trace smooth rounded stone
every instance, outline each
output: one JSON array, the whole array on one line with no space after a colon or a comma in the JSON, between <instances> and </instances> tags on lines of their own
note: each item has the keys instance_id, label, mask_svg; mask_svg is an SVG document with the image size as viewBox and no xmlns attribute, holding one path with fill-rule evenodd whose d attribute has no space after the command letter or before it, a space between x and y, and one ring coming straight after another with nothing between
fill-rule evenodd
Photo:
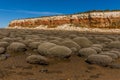
<instances>
[{"instance_id":1,"label":"smooth rounded stone","mask_svg":"<svg viewBox=\"0 0 120 80\"><path fill-rule=\"evenodd\" d=\"M9 36L10 32L9 33L6 29L5 31L1 32L3 31L0 32L0 38L4 36Z\"/></svg>"},{"instance_id":2,"label":"smooth rounded stone","mask_svg":"<svg viewBox=\"0 0 120 80\"><path fill-rule=\"evenodd\" d=\"M55 46L56 46L56 44L48 42L45 42L41 44L38 46L38 52L42 55L48 55L47 52L49 49Z\"/></svg>"},{"instance_id":3,"label":"smooth rounded stone","mask_svg":"<svg viewBox=\"0 0 120 80\"><path fill-rule=\"evenodd\" d=\"M103 45L99 44L93 44L92 47L97 47L102 49L103 47Z\"/></svg>"},{"instance_id":4,"label":"smooth rounded stone","mask_svg":"<svg viewBox=\"0 0 120 80\"><path fill-rule=\"evenodd\" d=\"M91 48L95 50L96 50L97 54L98 53L102 52L102 49L98 47L89 47Z\"/></svg>"},{"instance_id":5,"label":"smooth rounded stone","mask_svg":"<svg viewBox=\"0 0 120 80\"><path fill-rule=\"evenodd\" d=\"M1 55L0 56L0 61L5 60L7 59L7 55L3 54Z\"/></svg>"},{"instance_id":6,"label":"smooth rounded stone","mask_svg":"<svg viewBox=\"0 0 120 80\"><path fill-rule=\"evenodd\" d=\"M26 50L26 45L22 43L18 42L14 42L10 44L7 48L8 51L17 52L22 52Z\"/></svg>"},{"instance_id":7,"label":"smooth rounded stone","mask_svg":"<svg viewBox=\"0 0 120 80\"><path fill-rule=\"evenodd\" d=\"M73 54L75 54L79 51L74 47L71 47L73 48L69 48L71 49Z\"/></svg>"},{"instance_id":8,"label":"smooth rounded stone","mask_svg":"<svg viewBox=\"0 0 120 80\"><path fill-rule=\"evenodd\" d=\"M60 45L60 41L56 40L50 40L50 42L55 44Z\"/></svg>"},{"instance_id":9,"label":"smooth rounded stone","mask_svg":"<svg viewBox=\"0 0 120 80\"><path fill-rule=\"evenodd\" d=\"M78 37L78 36L74 34L71 34L70 36L69 34L69 38L73 39L74 38Z\"/></svg>"},{"instance_id":10,"label":"smooth rounded stone","mask_svg":"<svg viewBox=\"0 0 120 80\"><path fill-rule=\"evenodd\" d=\"M6 37L1 40L8 42L13 42L13 39L8 37Z\"/></svg>"},{"instance_id":11,"label":"smooth rounded stone","mask_svg":"<svg viewBox=\"0 0 120 80\"><path fill-rule=\"evenodd\" d=\"M55 46L51 48L47 51L47 53L50 57L51 56L55 57L66 58L70 57L72 52L71 49L67 48L69 47L61 46Z\"/></svg>"},{"instance_id":12,"label":"smooth rounded stone","mask_svg":"<svg viewBox=\"0 0 120 80\"><path fill-rule=\"evenodd\" d=\"M74 41L80 46L83 48L89 47L93 44L92 43L88 38L84 37L77 37L72 40Z\"/></svg>"},{"instance_id":13,"label":"smooth rounded stone","mask_svg":"<svg viewBox=\"0 0 120 80\"><path fill-rule=\"evenodd\" d=\"M38 47L41 43L42 42L33 42L28 45L31 49L37 49Z\"/></svg>"},{"instance_id":14,"label":"smooth rounded stone","mask_svg":"<svg viewBox=\"0 0 120 80\"><path fill-rule=\"evenodd\" d=\"M24 39L21 37L15 37L17 38L12 38L13 40L17 42L18 41L20 41Z\"/></svg>"},{"instance_id":15,"label":"smooth rounded stone","mask_svg":"<svg viewBox=\"0 0 120 80\"><path fill-rule=\"evenodd\" d=\"M93 40L94 38L94 36L88 36L87 38L93 42L95 41Z\"/></svg>"},{"instance_id":16,"label":"smooth rounded stone","mask_svg":"<svg viewBox=\"0 0 120 80\"><path fill-rule=\"evenodd\" d=\"M21 40L20 42L26 45L30 45L28 44L34 42L34 40L33 39L29 39L27 40Z\"/></svg>"},{"instance_id":17,"label":"smooth rounded stone","mask_svg":"<svg viewBox=\"0 0 120 80\"><path fill-rule=\"evenodd\" d=\"M117 59L118 57L116 54L108 52L103 52L99 54L102 55L107 55L114 59Z\"/></svg>"},{"instance_id":18,"label":"smooth rounded stone","mask_svg":"<svg viewBox=\"0 0 120 80\"><path fill-rule=\"evenodd\" d=\"M91 48L83 48L79 50L78 56L83 57L88 57L88 56L93 54L97 54L96 50L95 50Z\"/></svg>"},{"instance_id":19,"label":"smooth rounded stone","mask_svg":"<svg viewBox=\"0 0 120 80\"><path fill-rule=\"evenodd\" d=\"M113 41L106 46L106 47L111 48L115 48L120 49L120 41Z\"/></svg>"},{"instance_id":20,"label":"smooth rounded stone","mask_svg":"<svg viewBox=\"0 0 120 80\"><path fill-rule=\"evenodd\" d=\"M42 40L39 38L33 38L33 42L34 41L38 42Z\"/></svg>"},{"instance_id":21,"label":"smooth rounded stone","mask_svg":"<svg viewBox=\"0 0 120 80\"><path fill-rule=\"evenodd\" d=\"M120 42L120 36L117 36L117 38Z\"/></svg>"},{"instance_id":22,"label":"smooth rounded stone","mask_svg":"<svg viewBox=\"0 0 120 80\"><path fill-rule=\"evenodd\" d=\"M107 66L114 69L120 69L120 64L116 63L112 63Z\"/></svg>"},{"instance_id":23,"label":"smooth rounded stone","mask_svg":"<svg viewBox=\"0 0 120 80\"><path fill-rule=\"evenodd\" d=\"M50 35L49 39L51 40L55 40L60 41L63 39L59 37L51 37Z\"/></svg>"},{"instance_id":24,"label":"smooth rounded stone","mask_svg":"<svg viewBox=\"0 0 120 80\"><path fill-rule=\"evenodd\" d=\"M47 39L45 38L40 38L40 41L47 41Z\"/></svg>"},{"instance_id":25,"label":"smooth rounded stone","mask_svg":"<svg viewBox=\"0 0 120 80\"><path fill-rule=\"evenodd\" d=\"M17 38L11 38L12 40L12 42L19 41ZM22 39L21 38L21 40L22 40Z\"/></svg>"},{"instance_id":26,"label":"smooth rounded stone","mask_svg":"<svg viewBox=\"0 0 120 80\"><path fill-rule=\"evenodd\" d=\"M0 54L3 54L5 52L5 48L1 47L0 48Z\"/></svg>"},{"instance_id":27,"label":"smooth rounded stone","mask_svg":"<svg viewBox=\"0 0 120 80\"><path fill-rule=\"evenodd\" d=\"M118 37L119 36L110 36L112 35L106 37L110 39L113 41L119 40Z\"/></svg>"},{"instance_id":28,"label":"smooth rounded stone","mask_svg":"<svg viewBox=\"0 0 120 80\"><path fill-rule=\"evenodd\" d=\"M9 46L9 43L4 41L0 42L0 47L4 47L5 48Z\"/></svg>"},{"instance_id":29,"label":"smooth rounded stone","mask_svg":"<svg viewBox=\"0 0 120 80\"><path fill-rule=\"evenodd\" d=\"M87 57L86 62L92 64L96 64L100 65L105 66L109 65L113 60L110 56L97 54L92 55L88 56L88 59Z\"/></svg>"},{"instance_id":30,"label":"smooth rounded stone","mask_svg":"<svg viewBox=\"0 0 120 80\"><path fill-rule=\"evenodd\" d=\"M28 63L32 64L36 64L45 65L49 64L48 59L46 57L39 55L31 55L27 57L26 60Z\"/></svg>"},{"instance_id":31,"label":"smooth rounded stone","mask_svg":"<svg viewBox=\"0 0 120 80\"><path fill-rule=\"evenodd\" d=\"M105 43L103 42L111 42L112 40L106 37L100 37L102 36L98 37L95 37L95 38L97 41Z\"/></svg>"},{"instance_id":32,"label":"smooth rounded stone","mask_svg":"<svg viewBox=\"0 0 120 80\"><path fill-rule=\"evenodd\" d=\"M103 48L102 51L106 51L104 52L109 51L112 49L107 48Z\"/></svg>"},{"instance_id":33,"label":"smooth rounded stone","mask_svg":"<svg viewBox=\"0 0 120 80\"><path fill-rule=\"evenodd\" d=\"M119 58L120 56L120 52L118 51L116 51L112 50L108 52L116 54Z\"/></svg>"},{"instance_id":34,"label":"smooth rounded stone","mask_svg":"<svg viewBox=\"0 0 120 80\"><path fill-rule=\"evenodd\" d=\"M61 45L64 46L65 46L71 49L72 47L72 49L75 48L77 49L77 51L81 48L77 43L71 40L66 40L62 42Z\"/></svg>"}]
</instances>

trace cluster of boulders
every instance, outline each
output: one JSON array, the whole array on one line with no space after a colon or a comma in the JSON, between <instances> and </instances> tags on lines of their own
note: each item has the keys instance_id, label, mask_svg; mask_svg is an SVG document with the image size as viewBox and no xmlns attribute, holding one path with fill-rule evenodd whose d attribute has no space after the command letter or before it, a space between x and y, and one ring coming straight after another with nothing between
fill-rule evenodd
<instances>
[{"instance_id":1,"label":"cluster of boulders","mask_svg":"<svg viewBox=\"0 0 120 80\"><path fill-rule=\"evenodd\" d=\"M85 63L86 62L90 64L96 64L104 66L106 66L110 65L119 58L120 58L120 50L119 52L120 47L120 43L119 38L117 40L116 37L110 36L106 36L102 35L102 37L99 35L88 35L78 34L80 35L72 34L68 36L64 35L62 35L57 32L54 33L54 35L49 35L53 33L51 32L47 33L43 34L44 33L38 34L38 32L31 32L34 34L30 34L32 33L28 31L19 32L19 34L14 34L17 32L15 31L12 32L14 33L10 32L10 34L6 34L0 33L0 35L4 35L0 37L1 38L0 43L0 60L3 60L9 57L10 55L15 54L24 54L28 55L26 58L26 62L30 63L31 64L35 64L46 65L50 64L50 58L67 59L71 57L72 55L76 55L85 59ZM57 35L55 34L58 33ZM60 34L60 36L58 35Z\"/></svg>"},{"instance_id":2,"label":"cluster of boulders","mask_svg":"<svg viewBox=\"0 0 120 80\"><path fill-rule=\"evenodd\" d=\"M85 61L88 63L92 64L96 64L104 66L108 66L109 65L113 62L120 57L120 52L118 50L114 50L115 49L119 49L119 41L113 41L109 39L105 38L106 39L101 40L103 38L99 38L100 40L98 40L99 42L104 41L109 42L109 44L107 44L103 42L105 44L99 44L97 43L95 44L86 37L77 37L71 38L73 39L68 38L64 40L56 39L57 40L52 40L52 42L50 41L51 42L38 43L39 44L37 49L41 57L47 57L48 56L60 58L68 58L72 55L79 55L77 56L85 58ZM44 58L43 59L45 62L46 60L45 65L49 61ZM34 57L35 57L35 55L30 55ZM36 55L37 58L39 56L37 55ZM109 50L112 48L113 50ZM106 49L106 50L104 49L105 47ZM62 42L59 42L60 41ZM30 62L31 64L31 61Z\"/></svg>"},{"instance_id":3,"label":"cluster of boulders","mask_svg":"<svg viewBox=\"0 0 120 80\"><path fill-rule=\"evenodd\" d=\"M106 66L108 65L116 59L119 58L120 53L117 51L103 51L103 45L98 44L94 44L89 40L87 39L89 38L83 37L77 37L72 40L68 39L62 41L59 45L54 43L49 42L45 42L41 43L37 42L30 43L30 47L33 49L37 49L37 50L39 54L40 55L32 55L28 56L28 58L26 59L28 63L33 63L33 64L37 63L42 64L48 64L49 62L50 61L46 58L49 57L65 58L69 58L72 54L77 55L81 57L83 57L87 60L84 60L89 63L102 65ZM14 51L24 51L25 49L25 44L24 46L21 42L21 45L20 43L18 48L18 45L17 47L18 43L16 43L16 46L15 48L11 46L12 45L14 45L15 43L13 44L13 42L8 48L8 50L10 46L11 48L11 50ZM112 42L108 45L109 46ZM15 49L12 49L13 48Z\"/></svg>"}]
</instances>

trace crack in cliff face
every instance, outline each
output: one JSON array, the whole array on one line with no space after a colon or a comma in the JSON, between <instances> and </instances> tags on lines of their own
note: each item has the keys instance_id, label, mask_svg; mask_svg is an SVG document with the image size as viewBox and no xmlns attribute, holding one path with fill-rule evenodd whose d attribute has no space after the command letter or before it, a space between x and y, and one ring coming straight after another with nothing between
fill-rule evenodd
<instances>
[{"instance_id":1,"label":"crack in cliff face","mask_svg":"<svg viewBox=\"0 0 120 80\"><path fill-rule=\"evenodd\" d=\"M44 17L38 18L24 19L11 21L11 24L10 22L9 27L22 27L26 28L27 27L31 28L35 28L42 25L43 26L47 26L49 28L54 28L61 25L66 24L71 24L78 27L83 27L98 28L120 28L120 11L114 11L110 12L93 12L83 13L70 15L56 16Z\"/></svg>"}]
</instances>

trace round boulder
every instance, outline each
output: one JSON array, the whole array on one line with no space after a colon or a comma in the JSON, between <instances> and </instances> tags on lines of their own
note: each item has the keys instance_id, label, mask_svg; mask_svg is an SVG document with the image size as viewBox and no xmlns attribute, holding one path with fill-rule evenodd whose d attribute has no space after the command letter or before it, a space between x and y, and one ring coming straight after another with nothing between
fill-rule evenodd
<instances>
[{"instance_id":1,"label":"round boulder","mask_svg":"<svg viewBox=\"0 0 120 80\"><path fill-rule=\"evenodd\" d=\"M1 47L0 48L0 54L3 54L5 52L5 48Z\"/></svg>"},{"instance_id":2,"label":"round boulder","mask_svg":"<svg viewBox=\"0 0 120 80\"><path fill-rule=\"evenodd\" d=\"M39 55L31 55L27 57L26 60L28 63L33 64L35 64L46 65L50 62L47 61L49 60L43 56Z\"/></svg>"},{"instance_id":3,"label":"round boulder","mask_svg":"<svg viewBox=\"0 0 120 80\"><path fill-rule=\"evenodd\" d=\"M22 52L26 50L26 45L22 43L18 42L14 42L10 44L7 48L7 50L14 52Z\"/></svg>"},{"instance_id":4,"label":"round boulder","mask_svg":"<svg viewBox=\"0 0 120 80\"><path fill-rule=\"evenodd\" d=\"M88 38L84 37L77 37L72 40L74 41L80 46L83 48L89 47L93 44L92 43Z\"/></svg>"},{"instance_id":5,"label":"round boulder","mask_svg":"<svg viewBox=\"0 0 120 80\"><path fill-rule=\"evenodd\" d=\"M99 54L103 55L107 55L114 59L117 59L118 57L118 55L113 53L107 52L103 52Z\"/></svg>"},{"instance_id":6,"label":"round boulder","mask_svg":"<svg viewBox=\"0 0 120 80\"><path fill-rule=\"evenodd\" d=\"M120 49L120 41L114 41L110 42L107 46L109 48L115 48Z\"/></svg>"},{"instance_id":7,"label":"round boulder","mask_svg":"<svg viewBox=\"0 0 120 80\"><path fill-rule=\"evenodd\" d=\"M72 52L71 49L67 48L69 47L61 46L55 46L51 48L47 51L47 52L49 56L58 57L62 58L66 58L70 57Z\"/></svg>"},{"instance_id":8,"label":"round boulder","mask_svg":"<svg viewBox=\"0 0 120 80\"><path fill-rule=\"evenodd\" d=\"M102 52L102 49L98 47L90 47L95 50L96 50L97 54L98 53Z\"/></svg>"},{"instance_id":9,"label":"round boulder","mask_svg":"<svg viewBox=\"0 0 120 80\"><path fill-rule=\"evenodd\" d=\"M112 50L108 52L112 53L116 54L120 59L120 52L118 51Z\"/></svg>"},{"instance_id":10,"label":"round boulder","mask_svg":"<svg viewBox=\"0 0 120 80\"><path fill-rule=\"evenodd\" d=\"M0 55L0 61L8 59L6 58L8 57L4 54L1 54L3 55Z\"/></svg>"},{"instance_id":11,"label":"round boulder","mask_svg":"<svg viewBox=\"0 0 120 80\"><path fill-rule=\"evenodd\" d=\"M29 47L32 49L37 49L38 47L41 43L42 42L33 42L29 44Z\"/></svg>"},{"instance_id":12,"label":"round boulder","mask_svg":"<svg viewBox=\"0 0 120 80\"><path fill-rule=\"evenodd\" d=\"M84 57L88 57L88 56L93 54L97 54L96 50L95 50L91 48L83 48L79 50L78 56Z\"/></svg>"},{"instance_id":13,"label":"round boulder","mask_svg":"<svg viewBox=\"0 0 120 80\"><path fill-rule=\"evenodd\" d=\"M58 45L60 44L60 41L56 40L50 40L50 42Z\"/></svg>"},{"instance_id":14,"label":"round boulder","mask_svg":"<svg viewBox=\"0 0 120 80\"><path fill-rule=\"evenodd\" d=\"M97 47L102 49L103 47L103 45L99 44L93 44L92 47Z\"/></svg>"},{"instance_id":15,"label":"round boulder","mask_svg":"<svg viewBox=\"0 0 120 80\"><path fill-rule=\"evenodd\" d=\"M81 48L77 43L71 40L66 40L62 42L61 45L64 46L65 46L71 49L76 48L77 51Z\"/></svg>"},{"instance_id":16,"label":"round boulder","mask_svg":"<svg viewBox=\"0 0 120 80\"><path fill-rule=\"evenodd\" d=\"M96 55L92 55L88 56L87 60L85 61L88 63L92 64L96 64L100 65L105 66L109 65L113 60L110 56L97 54Z\"/></svg>"},{"instance_id":17,"label":"round boulder","mask_svg":"<svg viewBox=\"0 0 120 80\"><path fill-rule=\"evenodd\" d=\"M5 41L1 41L3 42L0 42L0 47L6 48L7 46L8 48L9 43Z\"/></svg>"},{"instance_id":18,"label":"round boulder","mask_svg":"<svg viewBox=\"0 0 120 80\"><path fill-rule=\"evenodd\" d=\"M100 37L96 36L95 39L97 41L101 43L107 42L111 42L112 40L106 37L98 36Z\"/></svg>"},{"instance_id":19,"label":"round boulder","mask_svg":"<svg viewBox=\"0 0 120 80\"><path fill-rule=\"evenodd\" d=\"M40 44L38 47L38 52L42 55L48 55L47 52L49 49L55 46L56 46L56 44L48 42L47 42Z\"/></svg>"},{"instance_id":20,"label":"round boulder","mask_svg":"<svg viewBox=\"0 0 120 80\"><path fill-rule=\"evenodd\" d=\"M72 39L79 36L76 36L78 35L72 34L68 36L70 37L68 38Z\"/></svg>"}]
</instances>

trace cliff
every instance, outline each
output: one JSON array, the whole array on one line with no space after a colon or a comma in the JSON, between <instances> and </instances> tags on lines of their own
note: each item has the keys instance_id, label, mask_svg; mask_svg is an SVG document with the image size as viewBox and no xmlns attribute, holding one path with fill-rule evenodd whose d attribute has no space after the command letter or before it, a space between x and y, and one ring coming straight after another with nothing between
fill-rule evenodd
<instances>
[{"instance_id":1,"label":"cliff","mask_svg":"<svg viewBox=\"0 0 120 80\"><path fill-rule=\"evenodd\" d=\"M34 28L40 26L46 26L48 28L52 28L65 24L73 24L74 26L81 27L99 28L120 28L120 11L97 11L99 12L95 11L96 12L92 11L94 12L89 12L76 14L68 15L50 16L46 17L34 18L25 19L15 20L10 22L9 27L21 27L25 28L27 27Z\"/></svg>"}]
</instances>

